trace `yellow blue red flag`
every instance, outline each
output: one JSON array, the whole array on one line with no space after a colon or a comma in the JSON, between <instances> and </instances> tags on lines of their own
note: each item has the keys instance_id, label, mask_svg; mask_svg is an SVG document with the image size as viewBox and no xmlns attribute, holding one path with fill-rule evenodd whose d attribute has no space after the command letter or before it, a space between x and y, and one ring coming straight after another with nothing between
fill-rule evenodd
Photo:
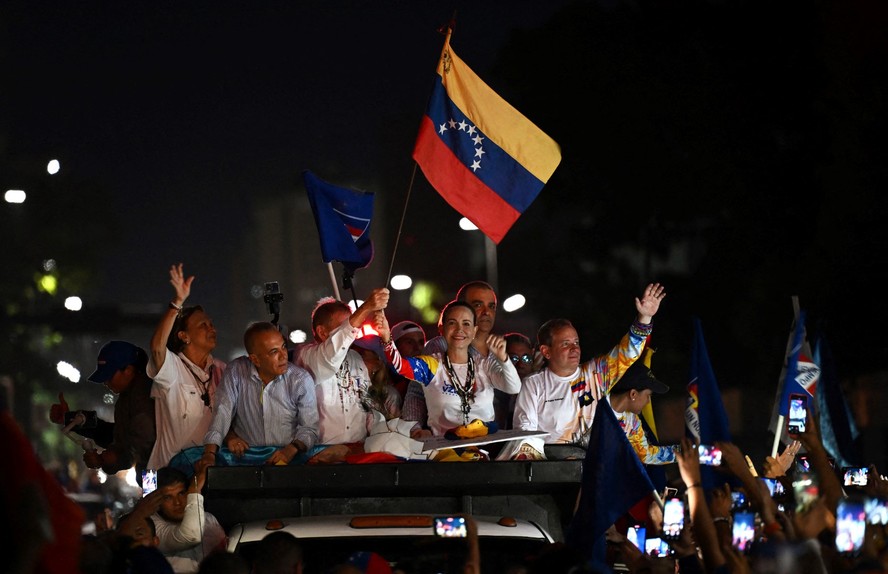
<instances>
[{"instance_id":1,"label":"yellow blue red flag","mask_svg":"<svg viewBox=\"0 0 888 574\"><path fill-rule=\"evenodd\" d=\"M451 30L448 31L427 111L422 120L413 155L429 182L452 207L471 221L494 242L499 243L517 219L535 199L560 162L561 156L558 144L486 85L453 51L450 45Z\"/></svg>"}]
</instances>

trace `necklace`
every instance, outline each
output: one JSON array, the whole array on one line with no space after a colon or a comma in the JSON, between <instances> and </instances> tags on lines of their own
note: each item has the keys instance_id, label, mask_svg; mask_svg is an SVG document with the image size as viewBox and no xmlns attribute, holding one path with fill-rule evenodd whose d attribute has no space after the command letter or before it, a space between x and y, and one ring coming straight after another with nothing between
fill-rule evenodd
<instances>
[{"instance_id":1,"label":"necklace","mask_svg":"<svg viewBox=\"0 0 888 574\"><path fill-rule=\"evenodd\" d=\"M474 403L475 393L474 368L474 362L471 356L468 357L468 363L465 383L461 382L452 365L448 355L444 354L444 364L452 385L461 401L461 409L463 414L464 424L469 424L469 413L471 409L471 404Z\"/></svg>"},{"instance_id":2,"label":"necklace","mask_svg":"<svg viewBox=\"0 0 888 574\"><path fill-rule=\"evenodd\" d=\"M212 410L210 403L209 389L209 385L213 375L213 369L215 365L211 363L208 376L206 380L201 379L191 366L189 360L183 360L183 362L188 369L198 386L201 393L200 397L206 407Z\"/></svg>"},{"instance_id":3,"label":"necklace","mask_svg":"<svg viewBox=\"0 0 888 574\"><path fill-rule=\"evenodd\" d=\"M345 406L345 395L356 395L359 402L362 402L362 391L359 385L354 385L352 375L350 369L348 360L346 358L341 365L336 375L336 380L341 406L344 412Z\"/></svg>"}]
</instances>

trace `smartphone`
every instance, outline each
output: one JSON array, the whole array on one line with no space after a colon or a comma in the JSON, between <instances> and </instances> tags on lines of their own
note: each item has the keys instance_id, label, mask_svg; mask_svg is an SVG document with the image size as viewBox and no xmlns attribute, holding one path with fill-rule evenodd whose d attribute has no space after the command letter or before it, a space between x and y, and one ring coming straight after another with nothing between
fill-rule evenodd
<instances>
[{"instance_id":1,"label":"smartphone","mask_svg":"<svg viewBox=\"0 0 888 574\"><path fill-rule=\"evenodd\" d=\"M678 495L678 489L673 487L665 487L664 492L662 499L665 500L679 496Z\"/></svg>"},{"instance_id":2,"label":"smartphone","mask_svg":"<svg viewBox=\"0 0 888 574\"><path fill-rule=\"evenodd\" d=\"M467 537L467 529L464 517L446 516L448 517L438 517L434 518L434 534L439 537L450 538L463 538Z\"/></svg>"},{"instance_id":3,"label":"smartphone","mask_svg":"<svg viewBox=\"0 0 888 574\"><path fill-rule=\"evenodd\" d=\"M807 396L802 394L791 394L789 400L789 413L788 432L791 434L797 434L805 432L805 426L807 419Z\"/></svg>"},{"instance_id":4,"label":"smartphone","mask_svg":"<svg viewBox=\"0 0 888 574\"><path fill-rule=\"evenodd\" d=\"M796 463L801 472L811 472L811 466L810 461L807 454L798 454L796 457Z\"/></svg>"},{"instance_id":5,"label":"smartphone","mask_svg":"<svg viewBox=\"0 0 888 574\"><path fill-rule=\"evenodd\" d=\"M813 502L817 500L819 496L819 486L816 481L813 474L805 473L801 473L793 482L794 497L796 504L796 512L803 512L807 510Z\"/></svg>"},{"instance_id":6,"label":"smartphone","mask_svg":"<svg viewBox=\"0 0 888 574\"><path fill-rule=\"evenodd\" d=\"M785 490L783 485L778 479L772 478L768 478L764 477L760 478L768 487L769 492L771 497L779 497L785 494Z\"/></svg>"},{"instance_id":7,"label":"smartphone","mask_svg":"<svg viewBox=\"0 0 888 574\"><path fill-rule=\"evenodd\" d=\"M669 556L673 554L673 551L666 541L659 538L647 538L645 544L645 548L644 552L649 556L656 558Z\"/></svg>"},{"instance_id":8,"label":"smartphone","mask_svg":"<svg viewBox=\"0 0 888 574\"><path fill-rule=\"evenodd\" d=\"M628 528L626 536L628 540L634 544L641 552L646 552L646 529L644 525L633 525Z\"/></svg>"},{"instance_id":9,"label":"smartphone","mask_svg":"<svg viewBox=\"0 0 888 574\"><path fill-rule=\"evenodd\" d=\"M147 469L142 471L141 477L142 491L143 497L157 489L157 471L152 469Z\"/></svg>"},{"instance_id":10,"label":"smartphone","mask_svg":"<svg viewBox=\"0 0 888 574\"><path fill-rule=\"evenodd\" d=\"M841 554L852 555L857 554L863 546L866 524L866 514L863 502L846 499L841 499L838 504L836 519L836 548Z\"/></svg>"},{"instance_id":11,"label":"smartphone","mask_svg":"<svg viewBox=\"0 0 888 574\"><path fill-rule=\"evenodd\" d=\"M755 512L748 510L739 510L732 513L733 518L732 535L732 544L734 548L741 552L749 552L751 546L755 536Z\"/></svg>"},{"instance_id":12,"label":"smartphone","mask_svg":"<svg viewBox=\"0 0 888 574\"><path fill-rule=\"evenodd\" d=\"M698 448L699 454L699 460L700 464L711 466L718 466L721 464L722 452L715 446L701 444Z\"/></svg>"},{"instance_id":13,"label":"smartphone","mask_svg":"<svg viewBox=\"0 0 888 574\"><path fill-rule=\"evenodd\" d=\"M745 493L738 491L731 491L732 501L732 509L744 509L747 505L747 501Z\"/></svg>"},{"instance_id":14,"label":"smartphone","mask_svg":"<svg viewBox=\"0 0 888 574\"><path fill-rule=\"evenodd\" d=\"M847 467L843 469L843 486L866 486L868 481L868 467Z\"/></svg>"},{"instance_id":15,"label":"smartphone","mask_svg":"<svg viewBox=\"0 0 888 574\"><path fill-rule=\"evenodd\" d=\"M874 525L888 525L888 501L881 499L872 497L868 497L865 502L866 518L868 523Z\"/></svg>"},{"instance_id":16,"label":"smartphone","mask_svg":"<svg viewBox=\"0 0 888 574\"><path fill-rule=\"evenodd\" d=\"M666 540L674 540L679 538L684 524L684 503L682 499L678 498L670 498L664 503L663 519L662 538Z\"/></svg>"}]
</instances>

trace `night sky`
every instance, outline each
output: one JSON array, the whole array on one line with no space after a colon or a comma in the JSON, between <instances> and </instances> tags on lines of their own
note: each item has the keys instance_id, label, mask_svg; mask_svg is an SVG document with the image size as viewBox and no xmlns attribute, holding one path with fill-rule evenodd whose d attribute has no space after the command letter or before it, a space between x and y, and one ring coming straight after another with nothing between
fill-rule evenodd
<instances>
[{"instance_id":1,"label":"night sky","mask_svg":"<svg viewBox=\"0 0 888 574\"><path fill-rule=\"evenodd\" d=\"M111 240L92 243L99 272L83 280L87 303L156 309L169 298L166 269L177 260L198 277L194 294L215 316L226 356L237 351L244 318L224 311L233 306L264 319L262 302L250 296L249 285L277 279L251 263L282 244L269 236L298 230L264 225L256 210L269 202L282 212L307 203L300 173L307 168L330 182L377 193L376 258L357 278L362 291L384 282L413 167L410 155L444 39L436 31L456 13L453 48L490 86L562 145L563 161L548 184L497 249L499 295L524 292L529 304L518 314L498 317L497 331L520 330L532 335L545 319L565 315L577 323L587 356L609 349L633 318L632 299L648 281L662 281L669 291L653 338L662 375L679 398L686 379L692 315L702 318L716 375L723 387L754 389L757 403L769 408L792 318L791 297L797 294L810 315L809 330L826 333L846 378L884 369L888 352L881 329L888 319L880 294L888 282L884 233L886 167L887 11L875 2L551 2L342 2L317 2L46 3L6 2L0 10L4 110L0 124L3 186L54 156L61 160L64 177L39 204L55 211L77 199L57 195L88 189L69 236L73 244L107 231ZM482 240L456 229L458 218L417 172L394 268L439 285L439 306L466 280L486 277ZM299 256L317 266L281 289L288 295L286 323L305 327L311 301L331 290L315 238L297 245ZM287 220L312 238L310 212ZM412 313L401 299L391 309L394 321ZM100 332L96 340L121 334Z\"/></svg>"}]
</instances>

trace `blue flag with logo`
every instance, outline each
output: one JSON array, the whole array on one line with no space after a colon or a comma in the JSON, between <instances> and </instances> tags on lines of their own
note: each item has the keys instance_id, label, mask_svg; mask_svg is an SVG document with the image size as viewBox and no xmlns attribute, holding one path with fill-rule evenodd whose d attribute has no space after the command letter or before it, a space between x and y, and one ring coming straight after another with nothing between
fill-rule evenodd
<instances>
[{"instance_id":1,"label":"blue flag with logo","mask_svg":"<svg viewBox=\"0 0 888 574\"><path fill-rule=\"evenodd\" d=\"M640 500L650 494L654 488L639 458L619 424L608 401L601 399L597 404L586 455L583 465L580 502L567 531L567 542L598 567L605 565L606 560L605 531Z\"/></svg>"},{"instance_id":2,"label":"blue flag with logo","mask_svg":"<svg viewBox=\"0 0 888 574\"><path fill-rule=\"evenodd\" d=\"M303 176L314 217L319 233L323 262L339 261L350 271L365 267L369 264L373 256L373 247L370 238L370 226L373 213L374 194L370 192L362 192L336 186L322 180L306 169Z\"/></svg>"}]
</instances>

